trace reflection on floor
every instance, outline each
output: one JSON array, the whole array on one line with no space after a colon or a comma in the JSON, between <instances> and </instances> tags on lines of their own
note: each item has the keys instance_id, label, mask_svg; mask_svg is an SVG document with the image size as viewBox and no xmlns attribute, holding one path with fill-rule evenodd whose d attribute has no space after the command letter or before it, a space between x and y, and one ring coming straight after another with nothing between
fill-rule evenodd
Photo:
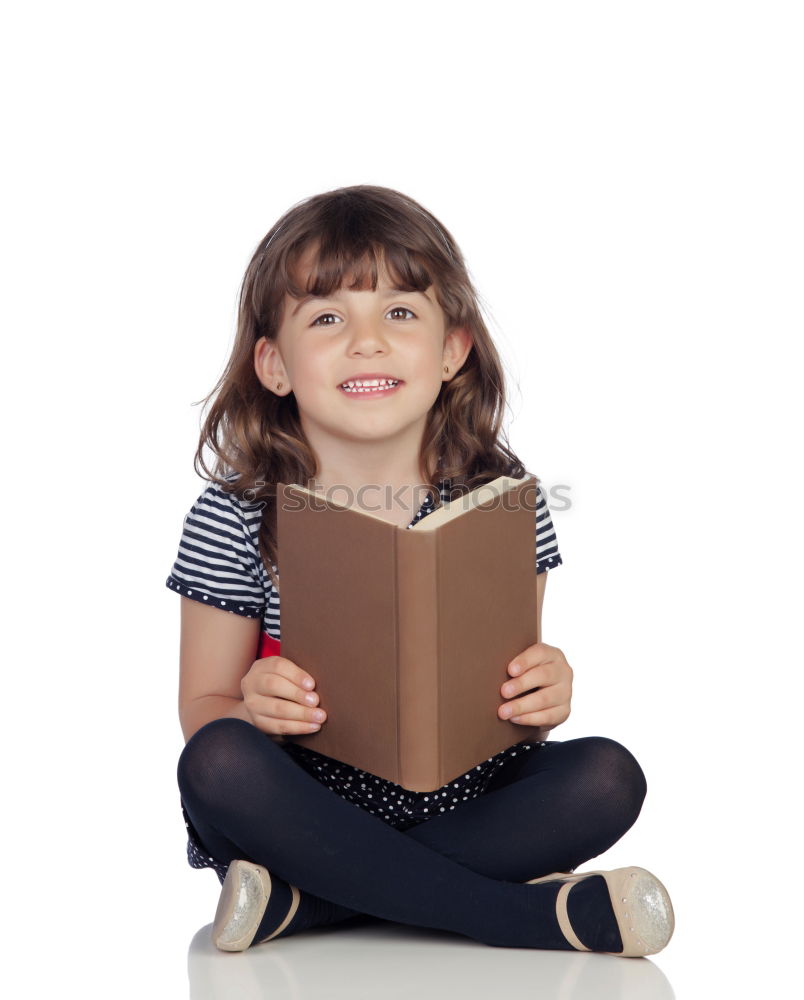
<instances>
[{"instance_id":1,"label":"reflection on floor","mask_svg":"<svg viewBox=\"0 0 804 1000\"><path fill-rule=\"evenodd\" d=\"M191 940L188 958L191 1000L350 1000L406 998L442 1000L458 991L462 1000L474 1000L499 994L524 998L543 997L552 1000L675 1000L672 987L654 959L628 959L596 954L490 947L450 932L424 929L362 917L339 925L310 930L238 953L220 953L211 942L211 924L200 929Z\"/></svg>"}]
</instances>

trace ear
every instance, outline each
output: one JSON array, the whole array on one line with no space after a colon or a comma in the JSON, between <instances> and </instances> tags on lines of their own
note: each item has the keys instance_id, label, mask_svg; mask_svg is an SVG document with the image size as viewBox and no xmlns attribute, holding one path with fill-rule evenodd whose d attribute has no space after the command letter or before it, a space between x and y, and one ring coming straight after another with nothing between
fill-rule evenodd
<instances>
[{"instance_id":1,"label":"ear","mask_svg":"<svg viewBox=\"0 0 804 1000\"><path fill-rule=\"evenodd\" d=\"M462 367L473 346L473 339L469 330L464 327L458 327L451 330L446 336L443 351L443 360L450 370L443 380L450 380Z\"/></svg>"},{"instance_id":2,"label":"ear","mask_svg":"<svg viewBox=\"0 0 804 1000\"><path fill-rule=\"evenodd\" d=\"M263 336L256 341L254 349L254 362L255 372L259 380L264 387L279 396L284 396L291 392L290 381L286 371L276 343Z\"/></svg>"}]
</instances>

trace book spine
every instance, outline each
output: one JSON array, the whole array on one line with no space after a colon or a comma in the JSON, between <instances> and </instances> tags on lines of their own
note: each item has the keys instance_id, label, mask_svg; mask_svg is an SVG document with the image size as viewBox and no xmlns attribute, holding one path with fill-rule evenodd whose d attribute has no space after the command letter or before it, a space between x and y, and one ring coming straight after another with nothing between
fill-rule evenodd
<instances>
[{"instance_id":1,"label":"book spine","mask_svg":"<svg viewBox=\"0 0 804 1000\"><path fill-rule=\"evenodd\" d=\"M438 564L438 532L418 532L399 529L397 534L398 664L398 684L399 782L404 788L414 791L429 791L439 786L438 777L441 771L440 746L442 736L438 684Z\"/></svg>"}]
</instances>

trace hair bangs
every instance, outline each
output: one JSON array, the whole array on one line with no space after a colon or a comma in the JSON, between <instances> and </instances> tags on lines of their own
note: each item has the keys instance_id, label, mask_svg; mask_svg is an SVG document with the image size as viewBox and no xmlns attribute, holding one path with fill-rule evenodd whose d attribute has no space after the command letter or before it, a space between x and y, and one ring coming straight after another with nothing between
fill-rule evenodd
<instances>
[{"instance_id":1,"label":"hair bangs","mask_svg":"<svg viewBox=\"0 0 804 1000\"><path fill-rule=\"evenodd\" d=\"M322 240L296 250L288 259L285 271L284 283L289 295L298 299L311 295L324 298L345 287L351 291L376 290L382 277L386 278L395 289L410 292L424 292L434 283L433 271L423 254L394 243L385 244L363 240L347 241L344 233L337 241ZM301 261L306 258L306 272Z\"/></svg>"}]
</instances>

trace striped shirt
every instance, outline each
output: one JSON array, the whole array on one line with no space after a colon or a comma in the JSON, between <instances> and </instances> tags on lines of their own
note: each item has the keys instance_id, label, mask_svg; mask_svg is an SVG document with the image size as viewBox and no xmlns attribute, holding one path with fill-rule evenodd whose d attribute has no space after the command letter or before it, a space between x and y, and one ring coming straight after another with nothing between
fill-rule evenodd
<instances>
[{"instance_id":1,"label":"striped shirt","mask_svg":"<svg viewBox=\"0 0 804 1000\"><path fill-rule=\"evenodd\" d=\"M262 629L270 651L273 641L280 641L280 596L262 562L258 540L263 508L260 501L245 501L211 483L198 498L185 518L177 556L166 581L166 586L183 596L245 617L262 619ZM537 486L536 523L537 574L554 568L563 562L558 549L555 531L541 486ZM436 509L429 493L408 528ZM449 503L448 484L443 480L439 487L441 503ZM276 576L280 576L277 567L273 565Z\"/></svg>"}]
</instances>

